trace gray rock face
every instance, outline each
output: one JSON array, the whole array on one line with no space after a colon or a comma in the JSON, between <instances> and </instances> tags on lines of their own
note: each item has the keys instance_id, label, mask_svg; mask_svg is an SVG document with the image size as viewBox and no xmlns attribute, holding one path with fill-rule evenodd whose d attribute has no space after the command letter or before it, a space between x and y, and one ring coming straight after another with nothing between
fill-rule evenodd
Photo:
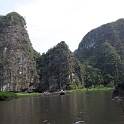
<instances>
[{"instance_id":1,"label":"gray rock face","mask_svg":"<svg viewBox=\"0 0 124 124\"><path fill-rule=\"evenodd\" d=\"M0 72L0 88L3 92L4 90L11 91L20 91L32 88L35 88L35 80L38 76L37 77L36 67L35 63L32 56L33 56L33 50L26 28L26 23L23 17L18 14L14 12L12 12L5 16L1 16L0 19Z\"/></svg>"},{"instance_id":2,"label":"gray rock face","mask_svg":"<svg viewBox=\"0 0 124 124\"><path fill-rule=\"evenodd\" d=\"M55 48L50 49L47 53L42 55L40 61L40 71L41 89L44 90L53 90L53 91L61 89L68 89L71 84L76 86L76 85L78 86L79 84L83 86L84 85L79 83L83 83L84 73L83 68L79 61L75 58L73 54L68 48L68 47L64 41L63 41L59 43L54 47Z\"/></svg>"}]
</instances>

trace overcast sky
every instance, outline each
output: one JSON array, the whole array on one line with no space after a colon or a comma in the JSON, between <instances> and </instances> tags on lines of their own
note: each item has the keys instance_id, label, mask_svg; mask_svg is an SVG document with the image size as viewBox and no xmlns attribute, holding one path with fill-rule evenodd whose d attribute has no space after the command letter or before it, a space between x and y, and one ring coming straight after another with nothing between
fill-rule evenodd
<instances>
[{"instance_id":1,"label":"overcast sky","mask_svg":"<svg viewBox=\"0 0 124 124\"><path fill-rule=\"evenodd\" d=\"M120 18L124 18L124 0L0 0L0 15L5 15L10 12L14 11L17 12L24 17L25 17L27 24L27 28L29 36L29 37L34 48L34 49L42 54L43 52L47 52L47 50L53 47L58 43L62 41L65 41L69 47L72 52L76 49L77 49L79 44L84 36L91 30L100 26L103 24L115 21Z\"/></svg>"}]
</instances>

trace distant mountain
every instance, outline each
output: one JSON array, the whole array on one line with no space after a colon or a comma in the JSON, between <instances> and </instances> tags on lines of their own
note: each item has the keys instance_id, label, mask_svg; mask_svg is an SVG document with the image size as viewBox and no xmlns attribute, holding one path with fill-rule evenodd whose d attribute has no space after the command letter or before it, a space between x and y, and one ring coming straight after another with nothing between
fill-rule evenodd
<instances>
[{"instance_id":1,"label":"distant mountain","mask_svg":"<svg viewBox=\"0 0 124 124\"><path fill-rule=\"evenodd\" d=\"M57 91L55 90L66 89L71 89L82 88L84 85L84 72L82 64L75 58L73 54L69 49L65 42L63 41L59 43L56 46L51 49L50 48L46 54L42 54L39 61L40 75L40 82L41 80L40 86L41 84L40 89L44 91L46 90Z\"/></svg>"},{"instance_id":2,"label":"distant mountain","mask_svg":"<svg viewBox=\"0 0 124 124\"><path fill-rule=\"evenodd\" d=\"M111 23L105 24L97 28L92 30L86 34L80 43L78 48L74 53L74 54L79 61L86 66L85 67L85 68L90 67L93 69L95 68L99 70L103 79L102 83L100 84L107 85L113 85L119 83L117 82L121 82L124 76L124 19L120 19L116 21Z\"/></svg>"},{"instance_id":3,"label":"distant mountain","mask_svg":"<svg viewBox=\"0 0 124 124\"><path fill-rule=\"evenodd\" d=\"M23 91L35 88L35 87L39 81L39 77L37 73L36 67L36 63L34 59L35 59L34 55L38 53L32 48L32 45L29 39L29 37L26 28L26 24L25 20L22 16L15 12L11 12L5 16L0 16L0 90L3 91Z\"/></svg>"}]
</instances>

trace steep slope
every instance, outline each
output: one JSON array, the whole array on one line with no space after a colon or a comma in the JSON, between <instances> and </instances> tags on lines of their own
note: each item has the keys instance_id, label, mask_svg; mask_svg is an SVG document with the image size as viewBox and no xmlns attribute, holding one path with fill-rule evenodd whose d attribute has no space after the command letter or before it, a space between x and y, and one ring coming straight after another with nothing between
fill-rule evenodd
<instances>
[{"instance_id":1,"label":"steep slope","mask_svg":"<svg viewBox=\"0 0 124 124\"><path fill-rule=\"evenodd\" d=\"M103 78L104 78L104 84L107 85L105 84L111 83L108 81L106 82L105 80L110 79L110 77L112 82L112 79L114 83L120 82L122 79L124 75L124 19L120 19L115 22L105 24L97 28L92 30L86 34L80 43L78 48L74 53L77 58L83 63L85 64L86 63L94 68L97 68L101 70Z\"/></svg>"},{"instance_id":2,"label":"steep slope","mask_svg":"<svg viewBox=\"0 0 124 124\"><path fill-rule=\"evenodd\" d=\"M23 17L18 14L19 13L13 12L11 13L10 13L5 16L0 16L0 87L1 91L7 90L8 91L21 91L32 88L36 88L35 87L38 82L38 77L36 68L36 64L34 60L34 50L33 50L31 42L30 42L28 34L26 28L26 23Z\"/></svg>"},{"instance_id":3,"label":"steep slope","mask_svg":"<svg viewBox=\"0 0 124 124\"><path fill-rule=\"evenodd\" d=\"M67 45L66 45L64 41L62 41L53 48L49 50L48 51L47 53L42 55L40 59L40 76L41 86L41 90L45 91L46 90L53 90L53 91L61 89L72 89L79 88L83 87L84 73L83 67L82 66L79 61L75 58L71 51L69 50Z\"/></svg>"}]
</instances>

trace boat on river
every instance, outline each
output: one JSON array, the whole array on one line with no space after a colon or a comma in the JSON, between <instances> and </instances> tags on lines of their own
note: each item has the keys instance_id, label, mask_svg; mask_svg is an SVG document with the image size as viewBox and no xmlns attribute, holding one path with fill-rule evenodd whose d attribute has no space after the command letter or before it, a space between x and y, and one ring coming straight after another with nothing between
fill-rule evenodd
<instances>
[{"instance_id":1,"label":"boat on river","mask_svg":"<svg viewBox=\"0 0 124 124\"><path fill-rule=\"evenodd\" d=\"M65 95L65 93L62 89L60 92L60 95Z\"/></svg>"}]
</instances>

